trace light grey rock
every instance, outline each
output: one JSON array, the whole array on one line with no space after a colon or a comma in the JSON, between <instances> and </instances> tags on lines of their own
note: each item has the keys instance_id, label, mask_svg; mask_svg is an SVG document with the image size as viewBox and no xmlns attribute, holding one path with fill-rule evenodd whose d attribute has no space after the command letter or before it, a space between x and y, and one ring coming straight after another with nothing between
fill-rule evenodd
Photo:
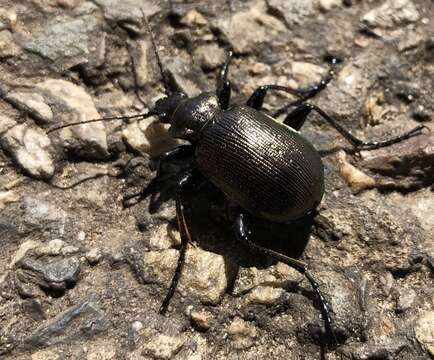
<instances>
[{"instance_id":1,"label":"light grey rock","mask_svg":"<svg viewBox=\"0 0 434 360\"><path fill-rule=\"evenodd\" d=\"M0 140L1 145L9 152L21 168L28 174L33 177L40 179L50 179L53 175L55 169L53 159L51 155L53 151L50 139L43 130L31 126L27 124L20 124L11 128L4 134Z\"/></svg>"},{"instance_id":2,"label":"light grey rock","mask_svg":"<svg viewBox=\"0 0 434 360\"><path fill-rule=\"evenodd\" d=\"M196 248L188 248L186 256L186 260L178 287L178 291L185 297L193 297L198 299L205 304L218 304L223 297L228 285L230 270L223 257L219 255ZM145 254L143 263L144 269L143 273L146 274L147 280L157 282L163 284L168 285L175 269L178 257L178 251L173 249L158 251L152 251Z\"/></svg>"},{"instance_id":3,"label":"light grey rock","mask_svg":"<svg viewBox=\"0 0 434 360\"><path fill-rule=\"evenodd\" d=\"M76 283L80 270L80 262L77 258L71 257L73 258L62 258L48 261L40 260L35 260L30 258L26 258L20 261L18 265L22 269L27 271L21 273L20 280L24 282L34 283L43 288L61 290L65 290L68 285Z\"/></svg>"},{"instance_id":4,"label":"light grey rock","mask_svg":"<svg viewBox=\"0 0 434 360\"><path fill-rule=\"evenodd\" d=\"M231 46L236 53L241 53L246 54L255 51L260 44L269 43L275 34L279 32L284 32L286 29L284 25L274 17L267 14L266 7L262 1L258 1L247 11L237 13L231 16L221 18L217 21L215 26L222 34L224 38Z\"/></svg>"},{"instance_id":5,"label":"light grey rock","mask_svg":"<svg viewBox=\"0 0 434 360\"><path fill-rule=\"evenodd\" d=\"M411 309L417 297L417 293L413 289L401 288L398 292L398 297L397 306L396 310L399 312L404 312L407 310Z\"/></svg>"},{"instance_id":6,"label":"light grey rock","mask_svg":"<svg viewBox=\"0 0 434 360\"><path fill-rule=\"evenodd\" d=\"M191 69L191 63L185 60L180 57L170 59L165 62L165 67L168 72L172 82L174 83L174 85L190 96L195 96L201 93L201 89L200 89L195 81L193 81Z\"/></svg>"},{"instance_id":7,"label":"light grey rock","mask_svg":"<svg viewBox=\"0 0 434 360\"><path fill-rule=\"evenodd\" d=\"M47 91L62 106L69 112L64 115L70 118L69 122L74 122L101 118L90 95L83 88L65 80L57 79L48 79L35 85L38 88ZM88 124L84 124L68 127L60 130L54 133L60 137L62 146L72 150L81 156L92 159L99 159L106 158L108 154L107 136L104 124L103 122L96 122Z\"/></svg>"},{"instance_id":8,"label":"light grey rock","mask_svg":"<svg viewBox=\"0 0 434 360\"><path fill-rule=\"evenodd\" d=\"M144 0L96 0L95 3L102 8L106 19L120 24L124 27L137 33L146 33L146 27L144 26L143 17L146 16L150 18L161 10L158 1L150 0L142 1Z\"/></svg>"},{"instance_id":9,"label":"light grey rock","mask_svg":"<svg viewBox=\"0 0 434 360\"><path fill-rule=\"evenodd\" d=\"M88 62L96 53L97 45L101 39L100 30L100 23L96 14L91 14L76 18L62 15L47 21L42 28L32 33L30 39L24 40L22 46L28 50L39 54L55 62L65 68L69 68L76 65Z\"/></svg>"},{"instance_id":10,"label":"light grey rock","mask_svg":"<svg viewBox=\"0 0 434 360\"><path fill-rule=\"evenodd\" d=\"M289 27L295 26L301 24L313 14L315 9L315 0L296 0L292 1L280 0L267 0L267 3L269 11L275 14L279 17L282 18Z\"/></svg>"},{"instance_id":11,"label":"light grey rock","mask_svg":"<svg viewBox=\"0 0 434 360\"><path fill-rule=\"evenodd\" d=\"M387 0L380 6L370 11L361 17L361 21L373 28L393 28L393 27L415 22L419 19L420 15L414 3L410 0Z\"/></svg>"},{"instance_id":12,"label":"light grey rock","mask_svg":"<svg viewBox=\"0 0 434 360\"><path fill-rule=\"evenodd\" d=\"M44 97L40 94L33 92L14 91L6 94L6 99L16 107L27 112L42 124L50 123L53 119L53 113L49 105L45 102Z\"/></svg>"},{"instance_id":13,"label":"light grey rock","mask_svg":"<svg viewBox=\"0 0 434 360\"><path fill-rule=\"evenodd\" d=\"M226 54L225 50L221 48L216 44L209 44L202 46L198 47L194 52L194 56L195 60L203 69L208 70L214 69L222 65L226 58Z\"/></svg>"}]
</instances>

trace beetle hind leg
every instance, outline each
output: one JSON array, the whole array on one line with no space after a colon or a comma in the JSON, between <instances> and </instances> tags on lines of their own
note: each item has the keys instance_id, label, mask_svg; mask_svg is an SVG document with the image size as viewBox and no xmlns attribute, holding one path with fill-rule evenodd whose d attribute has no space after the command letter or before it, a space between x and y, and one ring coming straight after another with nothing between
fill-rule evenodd
<instances>
[{"instance_id":1,"label":"beetle hind leg","mask_svg":"<svg viewBox=\"0 0 434 360\"><path fill-rule=\"evenodd\" d=\"M319 285L308 269L307 265L302 262L261 246L255 243L250 240L251 231L246 220L246 214L240 213L235 221L235 231L237 240L257 252L263 254L270 256L274 259L282 262L293 268L305 276L311 285L313 290L316 295L320 305L320 309L327 333L330 335L333 342L335 345L337 342L336 337L333 331L329 306L319 288Z\"/></svg>"}]
</instances>

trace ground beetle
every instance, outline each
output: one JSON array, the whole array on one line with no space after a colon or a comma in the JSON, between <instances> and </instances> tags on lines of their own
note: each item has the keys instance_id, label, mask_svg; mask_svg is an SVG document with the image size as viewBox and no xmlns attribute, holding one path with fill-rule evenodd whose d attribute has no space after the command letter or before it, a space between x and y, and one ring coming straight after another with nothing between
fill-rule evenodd
<instances>
[{"instance_id":1,"label":"ground beetle","mask_svg":"<svg viewBox=\"0 0 434 360\"><path fill-rule=\"evenodd\" d=\"M231 84L228 79L228 70L231 59L231 52L220 70L216 93L204 93L192 98L181 92L171 91L169 80L161 62L152 33L149 28L151 40L167 96L158 100L150 112L133 116L96 119L54 127L49 132L69 126L103 120L142 118L157 116L161 123L170 124L169 133L172 137L187 140L191 145L181 145L165 153L160 159L160 163L194 156L194 166L180 178L176 192L176 210L181 240L178 263L167 294L161 305L160 313L164 314L174 293L182 271L188 242L190 238L184 214L183 194L193 189L197 183L205 179L217 186L230 200L238 205L238 212L234 225L236 239L255 251L269 256L288 265L307 277L319 301L321 314L327 331L335 340L328 306L317 282L304 263L259 245L251 241L250 218L257 217L280 223L289 223L315 213L324 193L324 171L320 156L311 143L298 132L303 125L311 111L315 111L357 149L369 150L384 147L401 141L421 132L424 126L419 126L405 133L387 140L378 142L365 142L355 137L317 106L305 102L326 87L331 78L333 71L318 84L307 89L298 90L277 85L263 85L255 90L245 105L230 105ZM261 112L265 96L269 90L281 91L297 96L298 100L287 105L283 109L293 108L281 124L265 113Z\"/></svg>"}]
</instances>

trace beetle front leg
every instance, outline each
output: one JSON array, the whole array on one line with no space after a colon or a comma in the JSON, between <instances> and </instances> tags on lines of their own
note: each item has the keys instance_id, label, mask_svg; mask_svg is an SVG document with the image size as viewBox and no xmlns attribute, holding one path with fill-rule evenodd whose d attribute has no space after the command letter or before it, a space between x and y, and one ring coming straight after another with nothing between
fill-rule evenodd
<instances>
[{"instance_id":1,"label":"beetle front leg","mask_svg":"<svg viewBox=\"0 0 434 360\"><path fill-rule=\"evenodd\" d=\"M357 149L362 150L372 150L388 146L400 142L420 133L422 129L427 127L423 125L418 126L407 132L383 141L371 142L362 141L354 136L347 130L342 127L336 120L331 117L320 108L310 103L303 103L296 108L290 113L286 117L283 123L297 130L301 128L307 118L307 117L312 110L316 112L327 122L334 128L348 141Z\"/></svg>"},{"instance_id":2,"label":"beetle front leg","mask_svg":"<svg viewBox=\"0 0 434 360\"><path fill-rule=\"evenodd\" d=\"M181 239L181 243L177 265L168 290L166 295L159 310L159 314L165 314L169 305L170 301L173 296L178 284L185 261L187 246L188 242L191 242L191 238L185 218L183 200L183 195L186 190L193 185L196 180L200 178L199 173L191 170L185 174L178 183L176 194L176 213L179 230Z\"/></svg>"},{"instance_id":3,"label":"beetle front leg","mask_svg":"<svg viewBox=\"0 0 434 360\"><path fill-rule=\"evenodd\" d=\"M256 244L250 240L251 232L246 219L247 215L244 213L240 213L235 221L235 229L236 239L240 242L259 253L270 256L274 259L282 262L295 269L306 277L311 285L319 301L322 318L324 322L327 333L331 336L333 341L337 343L332 327L332 320L331 320L329 307L323 295L320 290L317 282L308 269L307 265L302 262Z\"/></svg>"},{"instance_id":4,"label":"beetle front leg","mask_svg":"<svg viewBox=\"0 0 434 360\"><path fill-rule=\"evenodd\" d=\"M231 89L231 84L228 79L228 72L230 63L232 59L232 51L229 51L225 62L220 69L216 92L221 109L226 110L228 109L230 103Z\"/></svg>"},{"instance_id":5,"label":"beetle front leg","mask_svg":"<svg viewBox=\"0 0 434 360\"><path fill-rule=\"evenodd\" d=\"M195 145L180 145L168 151L161 156L158 162L157 169L156 168L157 173L155 178L142 190L138 192L124 196L123 201L123 207L126 208L130 207L136 204L147 197L154 189L159 181L159 179L161 176L162 168L162 164L172 161L186 158L190 156L194 155L195 149ZM143 163L137 164L131 164L128 169L139 165L143 165ZM130 164L131 160L126 164ZM136 199L134 201L131 199Z\"/></svg>"}]
</instances>

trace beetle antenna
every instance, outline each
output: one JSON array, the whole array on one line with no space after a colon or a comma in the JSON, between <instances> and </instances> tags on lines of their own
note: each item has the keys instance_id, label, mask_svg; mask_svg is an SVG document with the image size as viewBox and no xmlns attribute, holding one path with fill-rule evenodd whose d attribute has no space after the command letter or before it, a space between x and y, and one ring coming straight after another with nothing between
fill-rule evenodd
<instances>
[{"instance_id":1,"label":"beetle antenna","mask_svg":"<svg viewBox=\"0 0 434 360\"><path fill-rule=\"evenodd\" d=\"M125 120L140 118L144 119L158 114L154 111L150 111L150 112L144 114L140 114L128 116L119 116L102 118L86 120L82 121L74 122L57 126L54 127L50 129L45 133L47 134L68 127L77 125L103 121Z\"/></svg>"},{"instance_id":2,"label":"beetle antenna","mask_svg":"<svg viewBox=\"0 0 434 360\"><path fill-rule=\"evenodd\" d=\"M143 9L141 9L143 16L145 22L150 36L150 38L159 69L162 80L165 90L166 95L169 95L171 92L169 85L169 82L162 64L157 47L153 33L149 22L147 17L144 12Z\"/></svg>"}]
</instances>

